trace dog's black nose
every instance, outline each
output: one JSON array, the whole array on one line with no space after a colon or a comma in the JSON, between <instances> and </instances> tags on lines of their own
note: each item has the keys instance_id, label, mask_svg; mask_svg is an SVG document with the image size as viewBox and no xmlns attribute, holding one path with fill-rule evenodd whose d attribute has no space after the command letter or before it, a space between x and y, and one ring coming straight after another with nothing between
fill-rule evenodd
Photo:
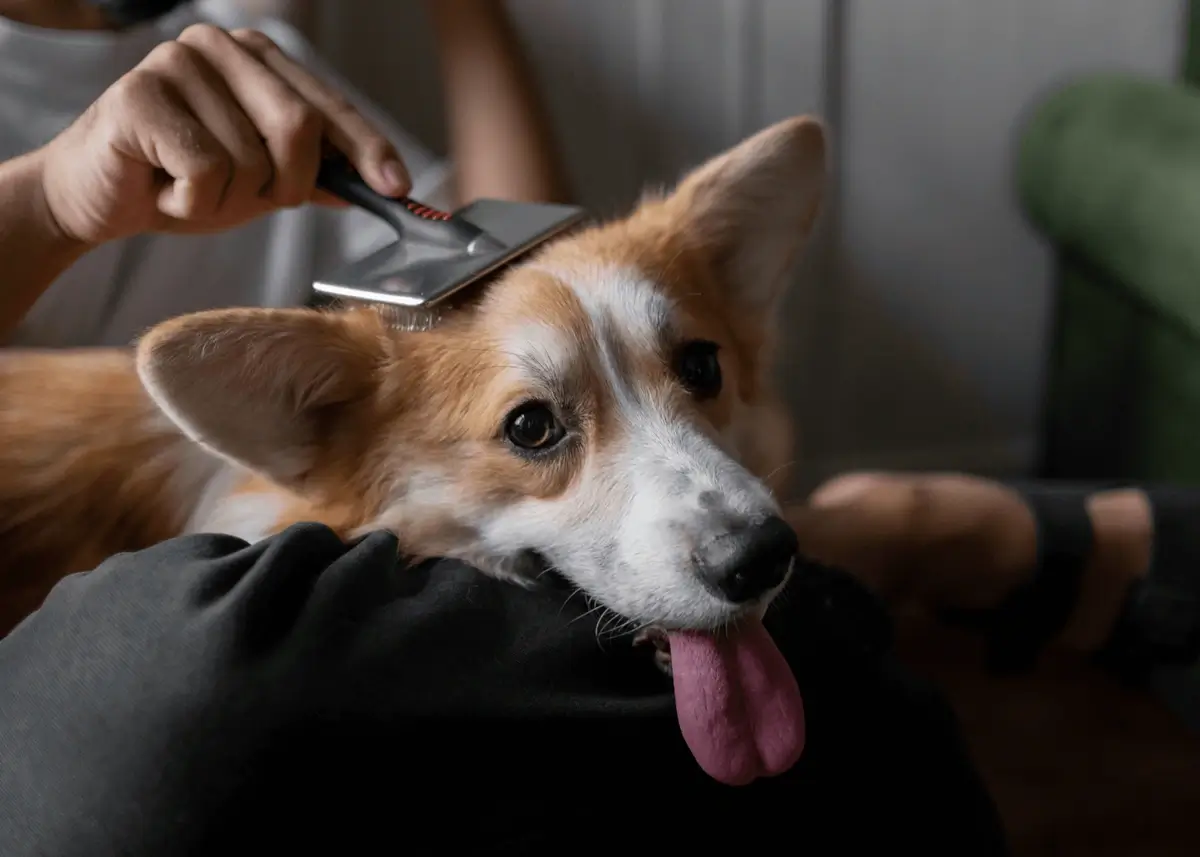
<instances>
[{"instance_id":1,"label":"dog's black nose","mask_svg":"<svg viewBox=\"0 0 1200 857\"><path fill-rule=\"evenodd\" d=\"M781 518L773 517L735 529L714 539L699 552L700 574L708 587L723 598L734 603L742 603L762 595L782 582L799 548L796 534Z\"/></svg>"}]
</instances>

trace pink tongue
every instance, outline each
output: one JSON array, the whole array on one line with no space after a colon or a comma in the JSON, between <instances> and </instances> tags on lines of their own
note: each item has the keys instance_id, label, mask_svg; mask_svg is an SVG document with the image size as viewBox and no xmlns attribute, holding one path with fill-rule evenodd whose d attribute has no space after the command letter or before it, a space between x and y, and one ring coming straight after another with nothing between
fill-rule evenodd
<instances>
[{"instance_id":1,"label":"pink tongue","mask_svg":"<svg viewBox=\"0 0 1200 857\"><path fill-rule=\"evenodd\" d=\"M694 632L679 632L670 634L670 651L678 719L684 738L700 766L715 779L730 785L747 785L758 777L778 775L794 765L802 753L805 737L804 706L793 674L761 622L753 621L724 637Z\"/></svg>"}]
</instances>

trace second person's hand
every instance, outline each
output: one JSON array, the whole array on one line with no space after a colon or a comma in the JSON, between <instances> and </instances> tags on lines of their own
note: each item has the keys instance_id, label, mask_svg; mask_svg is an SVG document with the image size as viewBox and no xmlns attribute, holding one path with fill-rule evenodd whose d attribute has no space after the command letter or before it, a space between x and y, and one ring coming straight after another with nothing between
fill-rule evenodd
<instances>
[{"instance_id":1,"label":"second person's hand","mask_svg":"<svg viewBox=\"0 0 1200 857\"><path fill-rule=\"evenodd\" d=\"M106 91L81 118L39 152L47 207L65 236L90 246L144 232L207 232L225 230L274 210L314 202L337 203L315 187L322 152L330 147L344 153L375 191L391 196L408 193L411 180L393 145L336 90L307 71L259 31L227 31L208 25L195 25L175 40L158 45L141 63Z\"/></svg>"}]
</instances>

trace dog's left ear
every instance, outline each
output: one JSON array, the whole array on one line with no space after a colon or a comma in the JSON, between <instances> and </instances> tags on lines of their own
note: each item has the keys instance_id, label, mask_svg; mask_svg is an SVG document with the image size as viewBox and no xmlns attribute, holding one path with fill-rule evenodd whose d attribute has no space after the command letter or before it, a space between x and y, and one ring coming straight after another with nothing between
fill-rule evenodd
<instances>
[{"instance_id":1,"label":"dog's left ear","mask_svg":"<svg viewBox=\"0 0 1200 857\"><path fill-rule=\"evenodd\" d=\"M768 127L688 174L666 202L672 213L673 228L682 228L689 242L716 263L730 298L739 308L749 312L769 311L787 288L790 270L810 235L821 206L827 178L826 134L819 120L805 116L789 119Z\"/></svg>"},{"instance_id":2,"label":"dog's left ear","mask_svg":"<svg viewBox=\"0 0 1200 857\"><path fill-rule=\"evenodd\" d=\"M215 453L263 475L282 486L300 492L340 446L336 433L350 409L367 400L379 385L379 365L386 359L384 341L372 317L298 309L232 309L195 313L170 320L150 330L137 345L137 366L141 382L160 409L190 438Z\"/></svg>"}]
</instances>

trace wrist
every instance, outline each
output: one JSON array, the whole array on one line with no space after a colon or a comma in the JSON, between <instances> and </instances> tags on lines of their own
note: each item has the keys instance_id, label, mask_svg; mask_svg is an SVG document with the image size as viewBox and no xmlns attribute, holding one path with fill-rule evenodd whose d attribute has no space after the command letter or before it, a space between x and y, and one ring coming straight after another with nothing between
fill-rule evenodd
<instances>
[{"instance_id":1,"label":"wrist","mask_svg":"<svg viewBox=\"0 0 1200 857\"><path fill-rule=\"evenodd\" d=\"M4 272L4 282L0 284L0 339L6 338L52 282L90 248L87 244L71 237L61 226L49 206L44 180L43 155L39 152L34 152L0 164L0 267Z\"/></svg>"},{"instance_id":2,"label":"wrist","mask_svg":"<svg viewBox=\"0 0 1200 857\"><path fill-rule=\"evenodd\" d=\"M39 149L15 159L3 165L6 183L11 181L14 194L25 214L27 238L40 254L48 254L53 257L73 260L91 248L87 243L72 236L64 227L53 210L47 188L44 150Z\"/></svg>"}]
</instances>

